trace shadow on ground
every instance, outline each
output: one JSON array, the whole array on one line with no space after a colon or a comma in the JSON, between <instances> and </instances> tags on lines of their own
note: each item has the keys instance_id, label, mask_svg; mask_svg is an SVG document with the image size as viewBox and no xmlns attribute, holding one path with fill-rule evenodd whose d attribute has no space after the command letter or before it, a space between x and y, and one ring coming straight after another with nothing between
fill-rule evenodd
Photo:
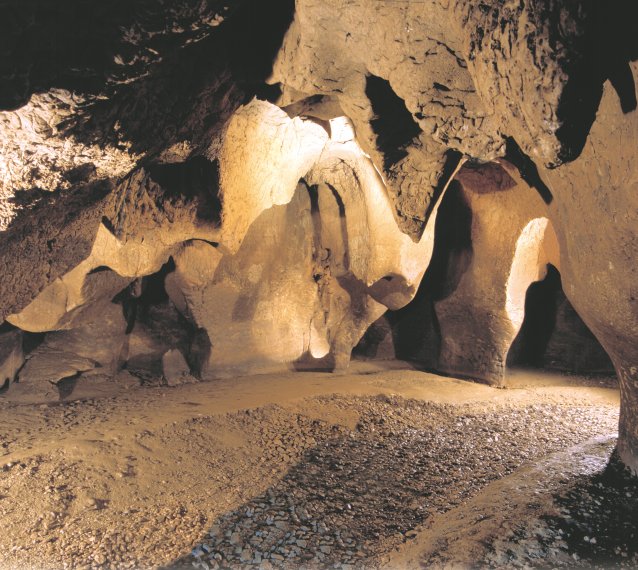
<instances>
[{"instance_id":1,"label":"shadow on ground","mask_svg":"<svg viewBox=\"0 0 638 570\"><path fill-rule=\"evenodd\" d=\"M355 408L362 411L356 428L315 423L309 433L299 435L315 442L302 453L299 460L282 479L262 494L218 518L208 534L190 553L170 564L167 568L366 568L378 566L382 556L395 547L416 537L416 529L432 514L449 510L477 493L489 483L513 472L521 466L605 431L615 422L595 407L559 406L550 404L504 408L495 406L478 410L459 406L439 405L389 397L359 398ZM331 404L344 407L353 406L353 402L332 400Z\"/></svg>"},{"instance_id":2,"label":"shadow on ground","mask_svg":"<svg viewBox=\"0 0 638 570\"><path fill-rule=\"evenodd\" d=\"M618 567L638 567L638 478L632 477L621 463L615 451L605 470L597 474L578 478L568 490L556 496L555 501L560 508L561 515L545 518L550 534L559 534L566 544L567 550L574 560L584 566L605 568Z\"/></svg>"}]
</instances>

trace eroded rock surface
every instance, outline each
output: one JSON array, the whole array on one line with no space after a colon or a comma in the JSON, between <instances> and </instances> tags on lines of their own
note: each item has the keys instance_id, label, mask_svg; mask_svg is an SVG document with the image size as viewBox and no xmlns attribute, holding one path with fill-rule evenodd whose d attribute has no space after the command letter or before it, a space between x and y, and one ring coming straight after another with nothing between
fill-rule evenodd
<instances>
[{"instance_id":1,"label":"eroded rock surface","mask_svg":"<svg viewBox=\"0 0 638 570\"><path fill-rule=\"evenodd\" d=\"M356 142L350 121L342 117L325 122L291 117L271 103L255 100L238 110L226 128L221 146L208 151L213 156L171 165L153 165L134 171L110 193L101 194L81 211L87 247L77 256L79 263L37 292L32 301L6 317L9 323L28 332L47 333L43 344L30 355L18 383L41 386L46 397L52 385L99 368L102 374L115 374L123 365L143 380L160 374L170 383L179 383L182 376L206 378L292 366L331 369L347 366L352 350L366 330L388 307L397 308L410 302L432 254L432 225L417 243L401 232L395 223L383 179ZM93 333L103 311L119 315L120 326L101 329L111 342L101 348L109 357L87 359L96 341ZM148 304L143 290L149 286L152 278L162 300ZM87 188L72 191L70 197L83 196ZM184 334L162 334L162 329L180 331ZM14 247L18 249L25 243L15 238ZM34 207L44 217L43 203ZM58 256L69 259L62 247ZM8 235L22 235L12 228ZM14 304L22 307L22 296Z\"/></svg>"},{"instance_id":2,"label":"eroded rock surface","mask_svg":"<svg viewBox=\"0 0 638 570\"><path fill-rule=\"evenodd\" d=\"M441 326L440 370L500 383L508 349L523 320L525 292L550 263L560 271L566 297L609 354L620 377L622 394L620 446L622 459L638 471L638 316L635 267L638 239L635 156L636 122L634 4L619 0L608 8L590 1L534 0L525 3L450 1L346 3L335 0L200 2L185 0L168 4L112 2L95 14L68 0L49 7L30 2L3 6L6 54L0 62L0 231L1 382L17 378L25 390L47 396L55 385L62 396L84 377L116 374L123 367L146 383L159 376L170 382L285 366L333 368L347 366L352 348L387 309L399 309L414 299L433 252L436 222L448 193L472 215L467 244L454 244L447 261L445 284L433 310Z\"/></svg>"},{"instance_id":3,"label":"eroded rock surface","mask_svg":"<svg viewBox=\"0 0 638 570\"><path fill-rule=\"evenodd\" d=\"M600 341L613 360L619 377L622 397L619 447L622 459L638 471L638 355L638 302L636 258L638 251L638 220L636 158L635 141L638 136L638 116L635 110L627 112L612 84L607 82L598 113L580 158L555 170L543 170L542 175L554 192L555 199L549 215L554 222L561 251L562 271L566 294L578 312ZM632 62L631 71L634 83L638 70L638 66Z\"/></svg>"},{"instance_id":4,"label":"eroded rock surface","mask_svg":"<svg viewBox=\"0 0 638 570\"><path fill-rule=\"evenodd\" d=\"M295 16L276 61L273 79L283 84L283 101L287 103L316 95L336 99L347 116L354 122L360 142L386 176L400 227L412 236L420 235L436 198L450 174L450 168L461 154L487 161L506 154L505 139L513 136L526 152L544 163L559 164L579 142L561 135L572 116L561 111L569 91L572 70L587 55L577 51L587 33L591 9L583 3L531 2L518 5L429 0L416 3L378 2L346 5L338 1L303 0L297 3Z\"/></svg>"},{"instance_id":5,"label":"eroded rock surface","mask_svg":"<svg viewBox=\"0 0 638 570\"><path fill-rule=\"evenodd\" d=\"M446 271L435 305L442 341L438 368L446 373L474 377L496 384L503 382L508 351L523 322L526 291L531 283L544 277L548 262L560 267L559 254L551 226L546 216L546 207L540 196L522 181L516 181L499 164L489 167L465 168L460 171L453 198L459 208L468 210L470 225L462 230L468 233L449 254ZM452 216L461 216L459 211L451 211Z\"/></svg>"}]
</instances>

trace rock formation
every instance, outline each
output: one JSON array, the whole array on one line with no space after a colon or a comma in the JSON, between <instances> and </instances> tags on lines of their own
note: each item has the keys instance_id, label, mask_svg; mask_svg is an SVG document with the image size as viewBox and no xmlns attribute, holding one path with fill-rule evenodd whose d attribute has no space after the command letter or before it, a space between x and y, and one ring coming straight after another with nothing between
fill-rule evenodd
<instances>
[{"instance_id":1,"label":"rock formation","mask_svg":"<svg viewBox=\"0 0 638 570\"><path fill-rule=\"evenodd\" d=\"M609 354L618 373L622 395L619 448L623 460L638 472L638 314L635 267L638 239L636 179L636 42L631 25L638 9L627 0L604 6L590 1L538 0L522 3L441 0L344 3L336 0L214 1L107 3L94 14L73 0L50 6L16 1L2 8L5 50L0 63L0 264L0 381L9 394L18 391L35 399L66 397L72 389L101 382L163 379L170 384L284 367L333 369L347 366L353 348L373 323L379 339L397 335L397 312L416 296L425 273L426 295L414 305L439 323L440 345L433 360L440 371L501 384L507 356L523 322L527 289L551 267L559 271L566 299ZM447 242L431 266L436 234Z\"/></svg>"},{"instance_id":2,"label":"rock formation","mask_svg":"<svg viewBox=\"0 0 638 570\"><path fill-rule=\"evenodd\" d=\"M638 120L635 104L632 111L627 109L609 81L605 86L598 113L579 159L554 170L543 169L542 175L553 191L554 202L549 214L556 230L561 254L561 269L566 295L608 353L614 363L621 387L621 408L619 450L624 461L638 472L638 306L636 257L638 253L638 206L636 202L638 180L635 171L636 154L634 141L638 135ZM638 73L638 67L633 62L630 67L632 89Z\"/></svg>"},{"instance_id":3,"label":"rock formation","mask_svg":"<svg viewBox=\"0 0 638 570\"><path fill-rule=\"evenodd\" d=\"M464 167L457 176L458 182L454 189L459 193L458 199L471 213L471 227L464 250L456 249L448 263L446 279L435 303L435 311L441 329L442 343L438 366L440 370L449 374L473 377L497 384L503 384L507 354L523 322L525 295L530 284L543 278L549 262L560 269L560 258L553 229L547 218L546 206L540 196L521 180L516 180L498 163L486 167L472 168Z\"/></svg>"}]
</instances>

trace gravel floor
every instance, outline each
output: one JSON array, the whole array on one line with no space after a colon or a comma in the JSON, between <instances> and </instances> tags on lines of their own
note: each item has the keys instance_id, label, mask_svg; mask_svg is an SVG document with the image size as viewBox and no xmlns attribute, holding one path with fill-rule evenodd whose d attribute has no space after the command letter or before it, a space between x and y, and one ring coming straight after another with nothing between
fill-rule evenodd
<instances>
[{"instance_id":1,"label":"gravel floor","mask_svg":"<svg viewBox=\"0 0 638 570\"><path fill-rule=\"evenodd\" d=\"M511 567L516 568L540 567L591 568L603 569L614 568L638 568L638 479L629 475L614 453L605 469L595 474L568 481L553 497L556 514L544 515L529 521L520 521L518 527L513 533L501 537L498 542L489 546L484 565L493 568Z\"/></svg>"},{"instance_id":2,"label":"gravel floor","mask_svg":"<svg viewBox=\"0 0 638 570\"><path fill-rule=\"evenodd\" d=\"M306 449L298 461L279 482L240 507L218 518L208 534L192 552L168 567L225 568L368 568L378 566L386 552L416 536L416 530L432 513L446 511L478 492L490 482L511 473L524 464L599 434L615 431L617 419L607 408L545 404L521 407L494 406L489 410L419 402L383 396L376 398L330 398L330 406L356 409L361 419L354 430L334 425L324 431L314 423L312 436L316 444Z\"/></svg>"}]
</instances>

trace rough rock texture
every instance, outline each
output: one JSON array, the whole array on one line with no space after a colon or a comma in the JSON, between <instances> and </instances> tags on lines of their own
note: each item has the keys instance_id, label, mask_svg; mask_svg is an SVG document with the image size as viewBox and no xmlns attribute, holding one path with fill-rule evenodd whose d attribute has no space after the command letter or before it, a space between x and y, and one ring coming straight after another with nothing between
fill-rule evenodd
<instances>
[{"instance_id":1,"label":"rough rock texture","mask_svg":"<svg viewBox=\"0 0 638 570\"><path fill-rule=\"evenodd\" d=\"M477 168L463 167L457 177L458 183L450 189L447 199L454 202L451 215L460 220L465 209L468 226L460 226L460 232L446 244L450 251L434 303L442 338L438 369L449 374L473 377L496 384L503 383L507 353L523 322L526 291L531 283L543 278L548 264L560 265L553 231L546 217L546 207L540 196L522 181L513 179L502 166L496 164Z\"/></svg>"},{"instance_id":2,"label":"rough rock texture","mask_svg":"<svg viewBox=\"0 0 638 570\"><path fill-rule=\"evenodd\" d=\"M349 120L337 117L324 124L316 120L292 118L271 103L255 100L239 109L226 126L220 147L211 147L212 160L200 158L173 165L150 165L127 176L111 193L78 206L87 245L76 256L77 264L38 292L32 282L34 299L23 307L28 291L22 290L7 321L25 331L47 333L44 343L30 355L19 380L22 391L30 384L45 396L62 381L98 368L105 374L113 374L123 365L144 381L157 374L173 384L192 374L205 378L291 366L332 369L347 366L352 350L366 330L388 307L397 308L410 302L431 257L433 222L417 243L401 232L395 223L385 187L374 165L357 144ZM101 313L107 310L119 314L119 324L101 330L110 340L101 349L105 357L90 358ZM28 229L15 224L8 232L17 251L23 245ZM166 298L152 300L139 278L155 274L155 293ZM87 189L72 190L70 197L79 201ZM59 256L68 263L69 257L62 241ZM43 216L46 202L35 206L34 212ZM4 280L8 292L14 282L8 272Z\"/></svg>"},{"instance_id":3,"label":"rough rock texture","mask_svg":"<svg viewBox=\"0 0 638 570\"><path fill-rule=\"evenodd\" d=\"M18 385L14 387L23 395L32 393L35 399L65 397L71 393L80 375L86 380L97 374L111 379L118 371L120 364L119 359L125 339L126 322L121 307L107 301L100 304L93 305L89 315L85 315L80 324L68 330L58 330L45 335L44 341L26 356L26 364L21 368L18 378Z\"/></svg>"},{"instance_id":4,"label":"rough rock texture","mask_svg":"<svg viewBox=\"0 0 638 570\"><path fill-rule=\"evenodd\" d=\"M620 377L623 396L619 445L623 459L638 471L638 316L635 271L637 216L635 179L636 100L633 62L638 56L633 26L638 8L628 0L617 0L608 7L588 0L533 0L526 2L448 0L351 2L310 0L178 2L114 1L95 8L73 0L53 4L14 1L2 4L3 48L0 60L0 285L3 377L64 395L69 382L125 366L142 381L194 374L202 377L282 366L341 368L347 364L352 347L387 308L399 309L414 297L432 254L437 213L447 190L472 213L469 243L451 243L444 290L435 307L442 333L440 363L443 370L499 382L509 346L523 319L525 292L550 260L560 270L567 299L609 353ZM99 329L101 310L112 331L99 354L89 355ZM539 254L540 240L555 231L561 256ZM22 352L13 327L24 331ZM450 182L464 161L469 162L452 186Z\"/></svg>"},{"instance_id":5,"label":"rough rock texture","mask_svg":"<svg viewBox=\"0 0 638 570\"><path fill-rule=\"evenodd\" d=\"M58 191L69 187L74 183L112 177L123 177L134 167L136 158L125 145L102 148L98 145L79 142L72 143L62 131L62 124L77 113L81 104L80 98L65 90L53 89L46 93L33 95L27 104L14 111L0 113L0 136L2 140L3 157L0 168L0 229L6 229L18 211L45 191ZM25 153L29 156L29 161L24 160Z\"/></svg>"},{"instance_id":6,"label":"rough rock texture","mask_svg":"<svg viewBox=\"0 0 638 570\"><path fill-rule=\"evenodd\" d=\"M549 215L555 226L561 252L561 272L567 297L612 358L619 377L622 397L619 442L620 456L638 473L638 344L638 300L636 258L638 251L638 209L636 201L638 182L635 165L637 159L635 142L638 136L638 115L636 110L625 112L613 85L607 82L598 113L580 158L555 170L543 170L542 175L552 189L555 197ZM638 72L638 65L631 63L634 83Z\"/></svg>"},{"instance_id":7,"label":"rough rock texture","mask_svg":"<svg viewBox=\"0 0 638 570\"><path fill-rule=\"evenodd\" d=\"M590 14L584 2L571 3L535 1L520 4L429 0L416 3L393 2L347 3L337 1L302 0L297 2L295 16L278 56L272 80L283 83L282 102L288 103L309 97L320 96L334 98L354 124L362 145L385 174L401 228L414 237L420 235L436 198L461 153L482 160L491 160L505 153L505 138L514 137L525 151L545 163L556 164L572 153L573 141L560 136L560 131L572 118L558 112L570 80L569 72L584 56L578 53Z\"/></svg>"},{"instance_id":8,"label":"rough rock texture","mask_svg":"<svg viewBox=\"0 0 638 570\"><path fill-rule=\"evenodd\" d=\"M53 191L97 178L123 178L139 161L179 162L204 152L236 108L257 93L269 94L263 83L270 72L272 61L292 16L293 4L288 0L265 3L255 0L150 2L146 0L118 0L96 7L77 0L65 0L52 5L31 1L11 0L0 5L3 47L0 57L0 111L0 130L3 158L0 168L0 228L6 228L23 205L43 190Z\"/></svg>"},{"instance_id":9,"label":"rough rock texture","mask_svg":"<svg viewBox=\"0 0 638 570\"><path fill-rule=\"evenodd\" d=\"M188 185L181 186L184 193L176 194L158 185L147 172L141 169L114 188L109 184L92 184L74 189L58 200L47 199L34 207L31 217L22 216L5 235L5 270L0 278L0 286L4 293L3 309L9 323L29 332L48 332L44 344L28 356L28 362L19 379L21 384L39 385L45 395L49 389L46 380L55 384L67 377L99 367L106 376L116 371L127 325L123 300L112 302L135 278L158 272L178 243L191 238L210 239L217 225L206 216L199 216L199 209L214 208L213 196L193 196L188 194ZM24 255L29 255L30 265L24 263ZM66 219L67 223L60 225L59 219ZM31 226L34 219L42 223Z\"/></svg>"}]
</instances>

